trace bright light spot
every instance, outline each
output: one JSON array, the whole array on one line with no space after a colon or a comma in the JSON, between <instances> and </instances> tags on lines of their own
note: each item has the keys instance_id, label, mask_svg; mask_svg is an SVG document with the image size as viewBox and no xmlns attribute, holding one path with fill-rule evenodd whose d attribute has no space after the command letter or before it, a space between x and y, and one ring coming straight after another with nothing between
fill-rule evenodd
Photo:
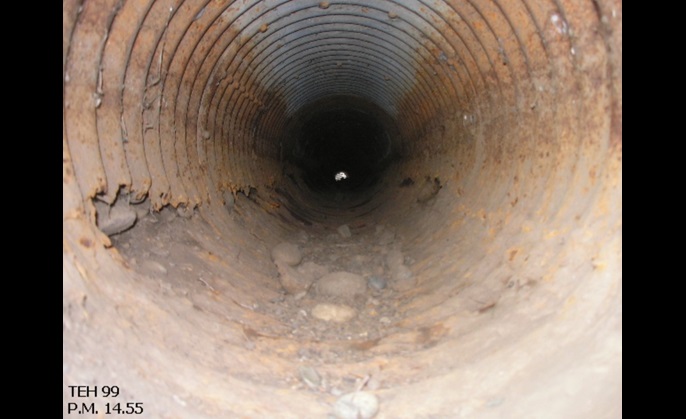
<instances>
[{"instance_id":1,"label":"bright light spot","mask_svg":"<svg viewBox=\"0 0 686 419\"><path fill-rule=\"evenodd\" d=\"M339 172L335 174L335 179L336 181L340 181L348 178L348 174L346 172L342 171Z\"/></svg>"}]
</instances>

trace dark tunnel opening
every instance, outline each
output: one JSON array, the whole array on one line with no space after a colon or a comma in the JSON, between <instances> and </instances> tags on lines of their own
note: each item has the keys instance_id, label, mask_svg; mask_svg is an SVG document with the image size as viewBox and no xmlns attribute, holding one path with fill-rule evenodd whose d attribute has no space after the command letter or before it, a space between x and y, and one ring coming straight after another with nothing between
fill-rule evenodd
<instances>
[{"instance_id":1,"label":"dark tunnel opening","mask_svg":"<svg viewBox=\"0 0 686 419\"><path fill-rule=\"evenodd\" d=\"M399 137L397 127L394 120L375 105L353 97L337 97L318 102L296 113L290 120L284 141L286 151L284 157L285 164L298 173L306 189L307 199L313 206L345 208L355 206L368 201L384 178L386 170L391 164L399 160L398 154L393 152L395 143Z\"/></svg>"},{"instance_id":2,"label":"dark tunnel opening","mask_svg":"<svg viewBox=\"0 0 686 419\"><path fill-rule=\"evenodd\" d=\"M305 124L298 140L300 149L304 150L302 157L296 156L297 161L304 171L305 181L313 190L323 192L334 190L354 191L358 188L370 185L378 180L381 167L379 167L384 155L383 143L387 135L379 123L361 112L354 110L336 110L313 115ZM347 176L337 181L334 176L338 173L345 173Z\"/></svg>"}]
</instances>

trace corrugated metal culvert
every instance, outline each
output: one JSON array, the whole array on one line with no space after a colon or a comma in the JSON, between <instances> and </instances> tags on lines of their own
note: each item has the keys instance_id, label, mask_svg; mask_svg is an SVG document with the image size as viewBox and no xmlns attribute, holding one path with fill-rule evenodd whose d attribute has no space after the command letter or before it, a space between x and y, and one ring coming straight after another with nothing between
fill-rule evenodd
<instances>
[{"instance_id":1,"label":"corrugated metal culvert","mask_svg":"<svg viewBox=\"0 0 686 419\"><path fill-rule=\"evenodd\" d=\"M622 6L620 1L494 0L439 1L65 0L63 4L63 193L64 413L75 403L92 402L104 413L107 402L140 403L147 417L182 418L227 417L417 417L608 418L621 416L622 310ZM73 397L70 385L118 385L117 399ZM359 392L367 406L352 405L350 392Z\"/></svg>"}]
</instances>

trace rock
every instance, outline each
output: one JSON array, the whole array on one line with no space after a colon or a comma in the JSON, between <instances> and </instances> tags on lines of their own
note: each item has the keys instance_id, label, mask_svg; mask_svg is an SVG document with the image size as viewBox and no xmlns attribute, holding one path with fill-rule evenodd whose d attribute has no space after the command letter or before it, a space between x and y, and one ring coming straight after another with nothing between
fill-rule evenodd
<instances>
[{"instance_id":1,"label":"rock","mask_svg":"<svg viewBox=\"0 0 686 419\"><path fill-rule=\"evenodd\" d=\"M342 271L326 274L316 282L316 289L318 294L325 296L351 298L359 294L365 294L367 286L366 282L362 276L353 273Z\"/></svg>"},{"instance_id":2,"label":"rock","mask_svg":"<svg viewBox=\"0 0 686 419\"><path fill-rule=\"evenodd\" d=\"M339 226L337 230L340 235L344 238L350 238L352 235L350 229L348 225L344 224L344 225Z\"/></svg>"},{"instance_id":3,"label":"rock","mask_svg":"<svg viewBox=\"0 0 686 419\"><path fill-rule=\"evenodd\" d=\"M353 308L346 305L340 304L320 303L313 308L311 313L313 317L321 320L342 323L350 320L358 314Z\"/></svg>"},{"instance_id":4,"label":"rock","mask_svg":"<svg viewBox=\"0 0 686 419\"><path fill-rule=\"evenodd\" d=\"M282 262L288 265L292 266L296 266L301 262L302 258L302 253L297 245L287 242L283 242L278 244L273 248L271 252L271 256L274 262Z\"/></svg>"},{"instance_id":5,"label":"rock","mask_svg":"<svg viewBox=\"0 0 686 419\"><path fill-rule=\"evenodd\" d=\"M313 278L309 278L299 274L298 271L287 263L281 261L277 261L276 264L279 275L279 280L285 291L289 294L295 295L307 291L313 282Z\"/></svg>"},{"instance_id":6,"label":"rock","mask_svg":"<svg viewBox=\"0 0 686 419\"><path fill-rule=\"evenodd\" d=\"M329 273L329 269L326 267L310 261L300 264L296 269L299 275L300 275L311 283L317 279L322 277Z\"/></svg>"},{"instance_id":7,"label":"rock","mask_svg":"<svg viewBox=\"0 0 686 419\"><path fill-rule=\"evenodd\" d=\"M333 412L336 418L343 419L369 419L374 417L377 413L379 409L379 403L378 399L374 394L367 392L353 392L342 396L334 403Z\"/></svg>"},{"instance_id":8,"label":"rock","mask_svg":"<svg viewBox=\"0 0 686 419\"><path fill-rule=\"evenodd\" d=\"M368 280L368 286L373 289L377 290L381 290L385 288L387 284L385 279L375 276L371 276Z\"/></svg>"},{"instance_id":9,"label":"rock","mask_svg":"<svg viewBox=\"0 0 686 419\"><path fill-rule=\"evenodd\" d=\"M100 201L94 201L97 215L97 224L99 229L108 236L120 233L126 231L134 225L137 219L136 211L126 202L118 198L112 206Z\"/></svg>"},{"instance_id":10,"label":"rock","mask_svg":"<svg viewBox=\"0 0 686 419\"><path fill-rule=\"evenodd\" d=\"M321 378L317 371L313 367L305 366L301 366L299 369L299 373L301 378L303 382L309 386L309 387L314 389L318 387L321 383Z\"/></svg>"}]
</instances>

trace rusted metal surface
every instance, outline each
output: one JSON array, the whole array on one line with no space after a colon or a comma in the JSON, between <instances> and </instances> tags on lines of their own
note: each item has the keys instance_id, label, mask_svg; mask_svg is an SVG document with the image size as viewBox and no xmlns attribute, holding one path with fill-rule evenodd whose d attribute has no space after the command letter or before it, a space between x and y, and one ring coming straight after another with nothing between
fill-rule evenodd
<instances>
[{"instance_id":1,"label":"rusted metal surface","mask_svg":"<svg viewBox=\"0 0 686 419\"><path fill-rule=\"evenodd\" d=\"M380 417L435 415L446 417L494 417L502 403L514 417L619 417L617 378L621 365L622 85L622 6L620 0L423 0L373 1L88 0L63 2L63 137L65 322L65 363L73 366L64 381L109 378L118 361L130 368L117 373L142 401L155 401L163 412L182 411L181 417L213 417L227 411L249 417L274 415L281 407L299 418L326 412L318 396L290 388L288 359L302 347L286 333L259 342L258 351L246 350L244 329L259 334L262 326L282 330L275 320L241 312L242 326L183 305L185 297L162 295L142 271L128 265L96 226L92 197L111 203L120 195L135 202L147 199L154 211L167 206L200 207L206 223L188 222L198 248L210 248L216 236L235 254L209 262L239 283L231 293L213 297L227 306L268 292L270 261L262 246L303 226L342 215L290 180L283 164L298 142L286 136L299 117L333 101L377 115L390 133L389 153L397 157L360 208L344 213L358 224L390 223L398 227L416 261L418 286L397 303L409 332L351 345L370 355L363 362L330 366L346 370L382 368L400 386L382 389ZM255 191L243 225L228 220L222 192ZM433 196L418 200L416 194L424 181L437 188ZM412 348L411 355L384 358L397 344ZM164 327L172 328L176 346L165 349ZM211 325L194 339L181 335L199 325ZM138 361L130 355L149 346L156 349ZM318 342L312 346L324 352L338 343ZM222 391L197 392L196 381ZM212 334L226 326L226 344ZM142 308L117 311L134 300ZM187 354L203 355L202 363Z\"/></svg>"}]
</instances>

